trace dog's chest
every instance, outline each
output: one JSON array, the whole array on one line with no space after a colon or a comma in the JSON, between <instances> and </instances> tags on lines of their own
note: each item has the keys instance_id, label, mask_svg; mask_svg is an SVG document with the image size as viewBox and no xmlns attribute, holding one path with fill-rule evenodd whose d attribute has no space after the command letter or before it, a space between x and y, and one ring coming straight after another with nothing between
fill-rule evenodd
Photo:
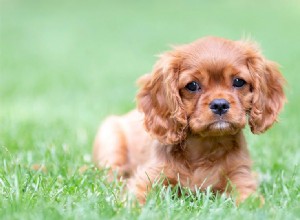
<instances>
[{"instance_id":1,"label":"dog's chest","mask_svg":"<svg viewBox=\"0 0 300 220\"><path fill-rule=\"evenodd\" d=\"M223 182L224 175L224 171L223 164L219 161L209 160L205 160L207 161L203 161L203 163L198 165L192 172L190 181L192 185L192 187L196 186L197 187L201 187L206 188L209 186L213 186L221 182Z\"/></svg>"},{"instance_id":2,"label":"dog's chest","mask_svg":"<svg viewBox=\"0 0 300 220\"><path fill-rule=\"evenodd\" d=\"M227 155L229 154L226 148L218 147L214 148L211 148L211 151L197 151L195 150L190 152L188 160L189 166L189 177L186 179L189 179L189 183L186 183L192 187L196 186L205 188L211 185L213 186L218 184L224 181L225 172L226 160Z\"/></svg>"}]
</instances>

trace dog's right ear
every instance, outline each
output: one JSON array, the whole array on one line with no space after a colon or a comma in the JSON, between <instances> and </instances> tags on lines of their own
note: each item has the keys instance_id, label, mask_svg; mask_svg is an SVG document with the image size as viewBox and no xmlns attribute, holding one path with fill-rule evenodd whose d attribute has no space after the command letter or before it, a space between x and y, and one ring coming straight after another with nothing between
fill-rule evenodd
<instances>
[{"instance_id":1,"label":"dog's right ear","mask_svg":"<svg viewBox=\"0 0 300 220\"><path fill-rule=\"evenodd\" d=\"M144 113L144 124L146 129L153 137L158 139L162 144L173 144L181 142L186 137L186 133L185 129L187 124L187 119L179 93L178 88L178 80L181 63L181 57L178 51L173 51L162 55L154 67L152 73L143 76L137 81L140 89L137 95L137 102L139 110Z\"/></svg>"}]
</instances>

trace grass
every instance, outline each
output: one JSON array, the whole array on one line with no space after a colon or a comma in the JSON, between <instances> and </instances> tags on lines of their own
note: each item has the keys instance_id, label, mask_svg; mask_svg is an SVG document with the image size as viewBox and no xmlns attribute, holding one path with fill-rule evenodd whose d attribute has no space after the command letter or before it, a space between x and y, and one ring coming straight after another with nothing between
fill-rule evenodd
<instances>
[{"instance_id":1,"label":"grass","mask_svg":"<svg viewBox=\"0 0 300 220\"><path fill-rule=\"evenodd\" d=\"M300 157L299 144L300 119L299 115L300 47L299 41L300 5L298 1L212 1L119 1L41 1L1 0L0 15L1 28L0 43L0 219L200 219L300 219L300 188L299 167ZM150 71L156 59L155 55L169 48L168 45L186 43L205 35L215 35L235 39L250 35L261 44L266 56L280 63L288 84L286 91L289 101L280 117L280 122L264 135L254 136L247 129L246 134L251 154L254 161L254 169L261 177L260 192L265 196L266 204L261 209L254 201L250 201L237 208L229 198L211 195L210 191L193 194L186 192L186 196L177 197L174 189L164 188L158 184L150 195L147 204L139 208L127 194L121 182L107 183L104 170L96 170L90 160L93 139L98 125L107 114L122 114L135 107L134 98L136 91L134 83L139 76Z\"/></svg>"}]
</instances>

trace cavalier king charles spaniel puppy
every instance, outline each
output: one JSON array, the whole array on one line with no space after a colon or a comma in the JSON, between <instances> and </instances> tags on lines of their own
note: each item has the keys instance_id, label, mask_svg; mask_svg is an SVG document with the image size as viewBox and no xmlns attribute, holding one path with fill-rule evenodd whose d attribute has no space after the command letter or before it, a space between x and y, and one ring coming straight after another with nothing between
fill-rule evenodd
<instances>
[{"instance_id":1,"label":"cavalier king charles spaniel puppy","mask_svg":"<svg viewBox=\"0 0 300 220\"><path fill-rule=\"evenodd\" d=\"M273 125L285 101L283 86L285 81L278 68L277 64L266 59L261 53L256 44L248 41L234 41L216 37L206 37L189 44L175 47L172 51L162 54L155 65L151 74L147 74L138 79L139 91L136 98L138 108L123 116L110 116L103 123L99 130L94 143L93 158L98 167L110 167L112 171L117 171L119 176L128 177L128 187L136 196L140 202L144 203L153 182L164 176L163 185L174 185L179 184L192 190L199 188L203 190L210 186L214 192L225 193L229 195L235 193L237 205L256 192L257 182L251 170L251 161L244 136L242 131L248 122L253 134L261 134Z\"/></svg>"}]
</instances>

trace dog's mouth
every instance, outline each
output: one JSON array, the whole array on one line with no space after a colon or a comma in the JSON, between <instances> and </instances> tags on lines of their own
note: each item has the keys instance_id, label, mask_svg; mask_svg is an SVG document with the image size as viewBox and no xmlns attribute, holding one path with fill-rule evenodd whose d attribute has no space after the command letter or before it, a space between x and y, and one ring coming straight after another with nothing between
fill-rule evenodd
<instances>
[{"instance_id":1,"label":"dog's mouth","mask_svg":"<svg viewBox=\"0 0 300 220\"><path fill-rule=\"evenodd\" d=\"M197 134L201 136L216 136L231 135L235 134L240 130L243 128L243 127L240 122L226 120L225 118L219 118L212 121L204 123L205 122L198 120L200 119L195 119L190 121L190 126L192 133Z\"/></svg>"},{"instance_id":2,"label":"dog's mouth","mask_svg":"<svg viewBox=\"0 0 300 220\"><path fill-rule=\"evenodd\" d=\"M237 128L234 124L234 123L227 121L220 120L213 122L208 125L206 131L207 135L216 136L231 134L232 134L236 133L238 129Z\"/></svg>"}]
</instances>

